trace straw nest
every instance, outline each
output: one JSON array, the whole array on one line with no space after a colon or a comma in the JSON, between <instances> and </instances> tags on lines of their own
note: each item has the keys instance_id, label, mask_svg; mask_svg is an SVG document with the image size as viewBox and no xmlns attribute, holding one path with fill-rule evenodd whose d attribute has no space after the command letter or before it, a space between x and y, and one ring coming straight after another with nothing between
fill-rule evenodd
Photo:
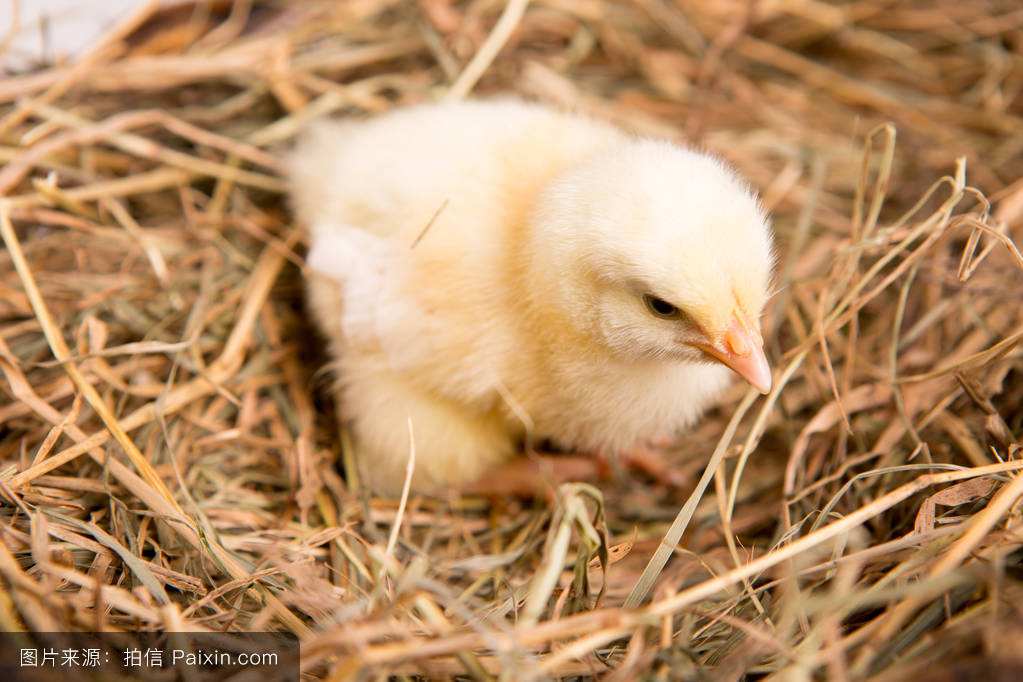
<instances>
[{"instance_id":1,"label":"straw nest","mask_svg":"<svg viewBox=\"0 0 1023 682\"><path fill-rule=\"evenodd\" d=\"M687 0L418 0L278 3L241 1L147 4L80 60L0 80L0 227L0 494L0 626L8 630L291 630L303 640L303 671L312 678L383 679L389 675L521 679L582 676L615 679L904 679L1012 678L1023 671L1020 567L1023 409L1023 258L1015 246L1023 216L1023 12L1014 0L726 2ZM730 159L761 191L783 248L766 334L776 371L776 391L762 399L740 388L664 456L669 465L563 487L550 500L376 500L343 475L346 451L318 370L324 360L302 308L303 234L288 220L279 156L305 121L324 114L353 116L468 92L513 92L602 116L634 131L689 141Z\"/></svg>"}]
</instances>

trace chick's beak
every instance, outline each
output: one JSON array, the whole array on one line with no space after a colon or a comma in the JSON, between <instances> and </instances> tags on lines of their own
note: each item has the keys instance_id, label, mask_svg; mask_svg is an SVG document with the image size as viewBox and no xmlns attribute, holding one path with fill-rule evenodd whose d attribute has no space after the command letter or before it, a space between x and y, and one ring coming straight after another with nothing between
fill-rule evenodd
<instances>
[{"instance_id":1,"label":"chick's beak","mask_svg":"<svg viewBox=\"0 0 1023 682\"><path fill-rule=\"evenodd\" d=\"M734 371L763 394L769 393L772 385L772 376L763 347L763 341L759 334L736 316L728 329L718 342L696 345L700 350Z\"/></svg>"}]
</instances>

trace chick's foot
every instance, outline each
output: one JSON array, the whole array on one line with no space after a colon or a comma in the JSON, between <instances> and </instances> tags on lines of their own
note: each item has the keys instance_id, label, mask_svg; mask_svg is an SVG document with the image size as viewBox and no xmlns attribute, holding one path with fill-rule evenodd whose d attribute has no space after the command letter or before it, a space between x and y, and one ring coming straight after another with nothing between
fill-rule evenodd
<instances>
[{"instance_id":1,"label":"chick's foot","mask_svg":"<svg viewBox=\"0 0 1023 682\"><path fill-rule=\"evenodd\" d=\"M613 479L615 470L623 467L640 473L670 487L685 488L692 484L690 476L665 458L664 452L654 447L638 446L614 455L598 451L591 456L579 455L536 455L516 458L489 471L480 479L463 489L463 494L491 497L553 497L558 486L568 482L589 482Z\"/></svg>"},{"instance_id":2,"label":"chick's foot","mask_svg":"<svg viewBox=\"0 0 1023 682\"><path fill-rule=\"evenodd\" d=\"M646 475L660 483L676 488L685 488L692 485L692 480L686 472L679 470L677 465L668 461L663 450L659 447L641 446L636 446L612 456L601 453L597 456L604 465L605 470L613 469L611 457L616 457L619 465Z\"/></svg>"},{"instance_id":3,"label":"chick's foot","mask_svg":"<svg viewBox=\"0 0 1023 682\"><path fill-rule=\"evenodd\" d=\"M463 490L463 494L493 497L553 497L558 486L564 483L574 481L592 481L605 476L607 466L598 459L580 456L571 456L533 455L529 457L520 457L491 469L481 478Z\"/></svg>"}]
</instances>

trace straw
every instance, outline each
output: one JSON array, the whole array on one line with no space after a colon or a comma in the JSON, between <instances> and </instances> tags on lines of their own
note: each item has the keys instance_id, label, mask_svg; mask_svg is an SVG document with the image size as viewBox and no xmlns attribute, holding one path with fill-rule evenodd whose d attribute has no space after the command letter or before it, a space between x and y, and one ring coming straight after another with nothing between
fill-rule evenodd
<instances>
[{"instance_id":1,"label":"straw","mask_svg":"<svg viewBox=\"0 0 1023 682\"><path fill-rule=\"evenodd\" d=\"M982 656L990 677L1019 671L1017 656L1023 436L1023 101L1022 14L1011 0L762 3L659 0L390 0L198 3L144 3L80 59L0 78L0 468L0 627L7 631L125 630L292 631L300 636L305 679L900 679L966 669ZM305 125L319 116L361 118L423 101L519 94L719 155L749 181L769 207L780 258L763 327L776 381L767 399L737 385L692 428L611 475L588 452L561 455L578 477L547 498L423 497L412 492L413 447L401 499L375 497L357 476L358 443L338 416L330 353L304 305L305 230L291 218L283 157ZM532 420L512 399L515 419Z\"/></svg>"}]
</instances>

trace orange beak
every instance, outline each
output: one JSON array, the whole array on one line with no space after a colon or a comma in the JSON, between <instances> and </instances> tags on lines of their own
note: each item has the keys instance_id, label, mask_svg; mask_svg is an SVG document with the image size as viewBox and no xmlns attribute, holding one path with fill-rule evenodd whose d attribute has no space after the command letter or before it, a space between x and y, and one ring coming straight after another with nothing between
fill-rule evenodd
<instances>
[{"instance_id":1,"label":"orange beak","mask_svg":"<svg viewBox=\"0 0 1023 682\"><path fill-rule=\"evenodd\" d=\"M694 344L697 348L734 371L763 394L769 393L772 385L772 375L763 348L763 341L759 333L745 323L744 316L736 315L733 319L732 323L720 340L714 343Z\"/></svg>"}]
</instances>

